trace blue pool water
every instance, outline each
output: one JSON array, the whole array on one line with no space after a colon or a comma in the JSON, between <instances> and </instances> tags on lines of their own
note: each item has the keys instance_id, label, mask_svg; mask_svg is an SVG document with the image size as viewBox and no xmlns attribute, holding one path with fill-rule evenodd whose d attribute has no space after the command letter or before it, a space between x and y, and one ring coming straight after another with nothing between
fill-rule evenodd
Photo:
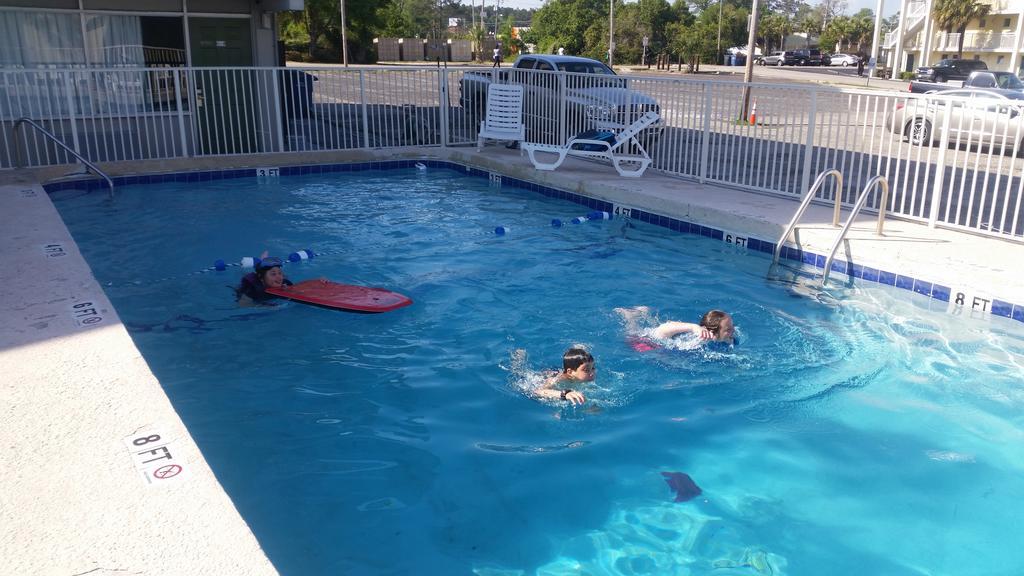
<instances>
[{"instance_id":1,"label":"blue pool water","mask_svg":"<svg viewBox=\"0 0 1024 576\"><path fill-rule=\"evenodd\" d=\"M932 308L941 302L878 285L820 291L803 281L766 280L768 257L742 253L720 242L619 219L553 229L548 222L587 213L580 205L444 170L376 172L122 187L111 202L102 193L54 192L57 206L123 320L219 479L277 568L285 575L470 574L965 575L1020 575L1024 569L1018 517L1024 495L1024 335L1019 325L1002 318L961 319ZM273 308L237 308L228 285L237 283L241 270L195 274L218 258L234 260L266 249L279 256L306 247L325 255L284 269L293 280L314 277L393 288L414 298L414 306L381 315L349 314L289 303ZM663 319L695 320L713 306L732 312L743 339L739 347L639 353L630 348L615 306L651 305ZM516 348L528 351L530 369L556 368L563 350L579 341L597 357L598 380L582 389L592 401L580 409L535 401L520 392L510 358ZM697 499L677 504L661 472L687 472L702 489Z\"/></svg>"}]
</instances>

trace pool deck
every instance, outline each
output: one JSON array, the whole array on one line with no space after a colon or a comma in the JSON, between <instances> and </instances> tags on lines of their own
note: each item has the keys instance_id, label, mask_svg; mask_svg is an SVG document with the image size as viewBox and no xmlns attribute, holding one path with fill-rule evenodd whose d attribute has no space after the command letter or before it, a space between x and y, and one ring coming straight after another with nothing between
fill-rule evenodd
<instances>
[{"instance_id":1,"label":"pool deck","mask_svg":"<svg viewBox=\"0 0 1024 576\"><path fill-rule=\"evenodd\" d=\"M5 322L0 331L0 366L4 375L0 396L3 413L0 461L0 574L277 574L274 568L217 480L91 272L39 181L63 172L65 168L0 173L0 246L5 257L5 282L0 286ZM520 152L490 146L479 154L472 148L362 151L169 161L104 166L114 175L191 170L428 158L451 161L564 190L578 192L610 202L766 240L776 240L797 207L794 201L663 176L653 171L638 179L621 178L608 166L571 159L555 172L538 172ZM882 237L874 236L874 219L866 214L851 232L839 258L945 285L965 295L964 310L981 317L994 298L1024 305L1023 244L943 230L889 218ZM830 207L811 205L799 230L799 245L805 250L824 255L836 236ZM1024 323L998 318L1007 325L1024 330ZM847 276L834 272L836 281L847 282ZM907 298L924 298L908 291Z\"/></svg>"}]
</instances>

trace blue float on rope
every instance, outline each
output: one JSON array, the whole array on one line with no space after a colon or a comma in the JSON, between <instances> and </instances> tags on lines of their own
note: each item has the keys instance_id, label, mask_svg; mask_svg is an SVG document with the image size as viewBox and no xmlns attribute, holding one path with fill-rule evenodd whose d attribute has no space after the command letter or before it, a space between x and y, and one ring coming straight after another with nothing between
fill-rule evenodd
<instances>
[{"instance_id":1,"label":"blue float on rope","mask_svg":"<svg viewBox=\"0 0 1024 576\"><path fill-rule=\"evenodd\" d=\"M289 262L298 262L302 260L312 259L316 255L313 251L309 249L301 250L291 253L288 257Z\"/></svg>"},{"instance_id":2,"label":"blue float on rope","mask_svg":"<svg viewBox=\"0 0 1024 576\"><path fill-rule=\"evenodd\" d=\"M509 232L511 232L509 228L505 226L497 226L494 230L495 234L500 236L504 235Z\"/></svg>"}]
</instances>

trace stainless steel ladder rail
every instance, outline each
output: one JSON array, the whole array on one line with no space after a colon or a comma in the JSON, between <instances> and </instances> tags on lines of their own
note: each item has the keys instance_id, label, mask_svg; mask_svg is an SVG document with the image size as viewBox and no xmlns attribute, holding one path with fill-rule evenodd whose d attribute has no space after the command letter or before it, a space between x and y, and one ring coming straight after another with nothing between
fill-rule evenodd
<instances>
[{"instance_id":1,"label":"stainless steel ladder rail","mask_svg":"<svg viewBox=\"0 0 1024 576\"><path fill-rule=\"evenodd\" d=\"M61 148L73 156L80 162L97 175L104 179L109 187L112 193L114 185L110 177L90 161L68 146L51 132L47 130L31 119L26 117L22 117L15 122L12 130L17 148L18 166L19 168L23 167L19 133L20 128L22 124L28 124L38 131Z\"/></svg>"},{"instance_id":2,"label":"stainless steel ladder rail","mask_svg":"<svg viewBox=\"0 0 1024 576\"><path fill-rule=\"evenodd\" d=\"M831 265L839 246L852 225L854 220L864 205L874 187L879 185L883 188L879 206L879 210L876 228L876 235L882 235L886 209L886 205L889 192L889 186L886 177L882 175L877 175L870 179L862 190L853 207L850 215L832 246L826 261L822 281L823 287L827 282L830 272Z\"/></svg>"},{"instance_id":3,"label":"stainless steel ladder rail","mask_svg":"<svg viewBox=\"0 0 1024 576\"><path fill-rule=\"evenodd\" d=\"M839 196L841 194L843 183L843 176L839 170L833 168L824 171L820 173L801 201L800 205L779 240L775 245L772 262L773 266L777 264L780 256L781 248L785 242L794 231L799 220L803 215L818 189L823 185L828 176L834 176L836 180L836 198L833 219L833 226L838 226L841 204Z\"/></svg>"}]
</instances>

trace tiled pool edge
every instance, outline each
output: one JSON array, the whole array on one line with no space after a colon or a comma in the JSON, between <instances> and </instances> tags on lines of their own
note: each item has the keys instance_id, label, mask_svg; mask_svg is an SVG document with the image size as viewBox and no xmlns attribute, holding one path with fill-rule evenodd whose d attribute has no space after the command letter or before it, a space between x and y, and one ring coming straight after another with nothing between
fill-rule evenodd
<instances>
[{"instance_id":1,"label":"tiled pool edge","mask_svg":"<svg viewBox=\"0 0 1024 576\"><path fill-rule=\"evenodd\" d=\"M614 212L617 207L611 202L486 170L451 161L426 158L407 158L409 159L285 166L274 168L251 168L178 172L112 177L115 186L172 182L202 182L235 178L251 178L415 168L419 164L426 168L446 169L473 176L486 178L551 197L571 201L594 210ZM830 269L851 278L896 287L946 303L958 297L949 286L876 268L836 259ZM724 241L730 233L720 229L636 208L627 208L629 217L677 232L696 235ZM826 256L784 244L779 258L824 270ZM981 311L1024 323L1024 305L993 298ZM44 189L49 192L71 189L98 189L105 186L102 181L94 179L67 181L44 185ZM771 255L774 250L774 242L748 236L734 238L730 237L731 242L753 251ZM268 170L276 171L272 173L259 173ZM966 302L955 301L956 306Z\"/></svg>"},{"instance_id":2,"label":"tiled pool edge","mask_svg":"<svg viewBox=\"0 0 1024 576\"><path fill-rule=\"evenodd\" d=\"M0 216L0 244L5 248L6 268L12 281L3 284L5 322L0 331L0 365L4 366L5 381L0 387L0 404L5 423L0 468L4 491L0 520L6 528L0 542L0 574L78 574L113 571L140 573L272 575L278 573L206 461L110 303L50 199L37 183L3 182L0 191L5 209Z\"/></svg>"}]
</instances>

